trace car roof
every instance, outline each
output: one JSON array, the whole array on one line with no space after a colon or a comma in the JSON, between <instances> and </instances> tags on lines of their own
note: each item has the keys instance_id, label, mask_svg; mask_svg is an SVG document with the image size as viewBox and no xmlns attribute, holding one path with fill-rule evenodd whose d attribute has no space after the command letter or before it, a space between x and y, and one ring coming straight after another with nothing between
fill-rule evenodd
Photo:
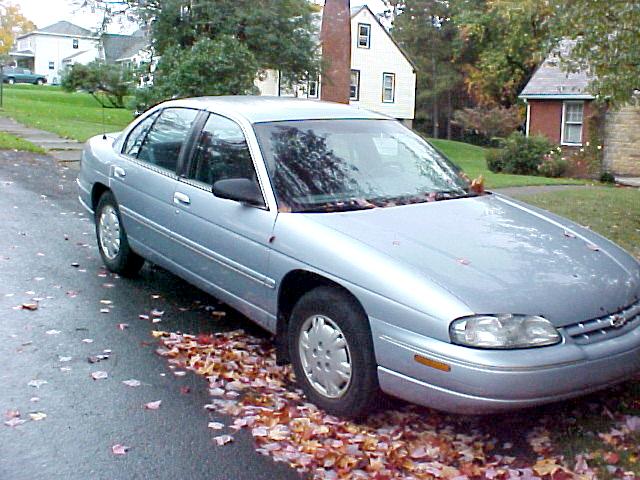
<instances>
[{"instance_id":1,"label":"car roof","mask_svg":"<svg viewBox=\"0 0 640 480\"><path fill-rule=\"evenodd\" d=\"M166 102L163 106L180 106L203 109L222 114L226 113L240 115L251 123L309 119L388 119L389 117L357 107L337 103L303 99L272 96L219 96L217 97L197 97Z\"/></svg>"}]
</instances>

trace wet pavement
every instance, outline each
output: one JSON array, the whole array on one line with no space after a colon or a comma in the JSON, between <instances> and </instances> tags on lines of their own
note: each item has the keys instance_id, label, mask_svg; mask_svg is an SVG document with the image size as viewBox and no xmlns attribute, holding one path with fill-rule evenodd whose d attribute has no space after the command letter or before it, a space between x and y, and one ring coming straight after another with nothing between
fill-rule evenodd
<instances>
[{"instance_id":1,"label":"wet pavement","mask_svg":"<svg viewBox=\"0 0 640 480\"><path fill-rule=\"evenodd\" d=\"M191 373L177 377L166 361L155 354L157 343L151 335L152 328L195 333L243 328L255 335L267 335L231 309L223 319L212 316L209 307L223 308L211 297L161 269L147 264L137 279L123 279L104 272L95 243L93 224L76 200L75 171L55 162L51 157L0 151L0 317L2 337L0 352L0 480L45 479L144 479L148 478L233 479L278 479L299 478L295 471L255 452L250 432L236 433L233 443L217 448L211 439L217 434L207 427L208 421L229 421L202 408L209 402L206 381ZM137 317L155 310L164 311L160 323L154 325ZM25 423L12 427L3 424L17 409ZM119 444L131 447L125 456L113 455L112 446ZM144 409L145 402L162 401L158 410ZM142 382L139 387L128 387L121 382L132 378ZM90 375L100 370L108 373L107 379L95 380ZM87 357L109 356L97 363L90 363ZM29 414L46 413L45 419L33 420ZM37 310L22 309L22 305L37 304Z\"/></svg>"}]
</instances>

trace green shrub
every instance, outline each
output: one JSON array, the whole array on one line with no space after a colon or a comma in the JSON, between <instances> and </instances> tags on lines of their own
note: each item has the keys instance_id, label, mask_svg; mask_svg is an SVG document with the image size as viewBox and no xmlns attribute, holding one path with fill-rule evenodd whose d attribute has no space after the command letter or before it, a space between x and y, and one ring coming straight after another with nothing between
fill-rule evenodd
<instances>
[{"instance_id":1,"label":"green shrub","mask_svg":"<svg viewBox=\"0 0 640 480\"><path fill-rule=\"evenodd\" d=\"M493 172L498 173L502 172L505 173L527 175L539 175L539 167L542 163L545 156L554 150L554 146L547 138L540 136L531 136L527 137L517 132L510 135L504 142L503 148L494 152L490 152L487 156L487 167Z\"/></svg>"},{"instance_id":2,"label":"green shrub","mask_svg":"<svg viewBox=\"0 0 640 480\"><path fill-rule=\"evenodd\" d=\"M606 171L602 173L600 177L600 181L604 183L615 183L615 178L613 174L609 172Z\"/></svg>"},{"instance_id":3,"label":"green shrub","mask_svg":"<svg viewBox=\"0 0 640 480\"><path fill-rule=\"evenodd\" d=\"M569 164L565 158L561 156L561 152L556 151L552 153L544 155L542 163L538 167L538 173L543 176L548 177L561 177L567 172Z\"/></svg>"}]
</instances>

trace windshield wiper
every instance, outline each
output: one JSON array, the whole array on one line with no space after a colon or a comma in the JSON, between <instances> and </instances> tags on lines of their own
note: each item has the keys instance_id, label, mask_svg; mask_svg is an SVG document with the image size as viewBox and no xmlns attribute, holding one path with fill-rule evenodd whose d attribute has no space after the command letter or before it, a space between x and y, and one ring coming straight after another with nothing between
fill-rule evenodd
<instances>
[{"instance_id":1,"label":"windshield wiper","mask_svg":"<svg viewBox=\"0 0 640 480\"><path fill-rule=\"evenodd\" d=\"M440 191L434 192L433 196L433 200L438 201L455 199L476 197L479 195L475 192L471 191L463 191L452 190L448 191Z\"/></svg>"},{"instance_id":2,"label":"windshield wiper","mask_svg":"<svg viewBox=\"0 0 640 480\"><path fill-rule=\"evenodd\" d=\"M339 202L326 202L307 205L294 210L297 213L319 213L342 212L364 210L375 208L375 205L366 201L355 201Z\"/></svg>"}]
</instances>

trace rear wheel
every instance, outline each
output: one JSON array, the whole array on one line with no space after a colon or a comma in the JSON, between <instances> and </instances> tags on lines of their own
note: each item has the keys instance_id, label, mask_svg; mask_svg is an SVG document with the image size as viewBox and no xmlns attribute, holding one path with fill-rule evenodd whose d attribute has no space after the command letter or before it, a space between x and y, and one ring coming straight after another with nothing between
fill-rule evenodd
<instances>
[{"instance_id":1,"label":"rear wheel","mask_svg":"<svg viewBox=\"0 0 640 480\"><path fill-rule=\"evenodd\" d=\"M9 78L8 80L8 84L12 85L15 84L15 79L13 78Z\"/></svg>"},{"instance_id":2,"label":"rear wheel","mask_svg":"<svg viewBox=\"0 0 640 480\"><path fill-rule=\"evenodd\" d=\"M36 84L38 85L42 85L44 84L44 80L42 78L38 78L40 79L37 79Z\"/></svg>"},{"instance_id":3,"label":"rear wheel","mask_svg":"<svg viewBox=\"0 0 640 480\"><path fill-rule=\"evenodd\" d=\"M101 196L95 213L96 233L99 250L103 261L105 265L110 271L125 276L133 276L140 270L144 263L144 259L131 250L128 242L117 203L111 191L107 191Z\"/></svg>"},{"instance_id":4,"label":"rear wheel","mask_svg":"<svg viewBox=\"0 0 640 480\"><path fill-rule=\"evenodd\" d=\"M329 413L345 417L360 417L370 413L380 396L372 338L367 318L359 304L351 296L337 288L324 286L316 288L302 296L292 311L289 327L289 352L298 383L311 401Z\"/></svg>"}]
</instances>

